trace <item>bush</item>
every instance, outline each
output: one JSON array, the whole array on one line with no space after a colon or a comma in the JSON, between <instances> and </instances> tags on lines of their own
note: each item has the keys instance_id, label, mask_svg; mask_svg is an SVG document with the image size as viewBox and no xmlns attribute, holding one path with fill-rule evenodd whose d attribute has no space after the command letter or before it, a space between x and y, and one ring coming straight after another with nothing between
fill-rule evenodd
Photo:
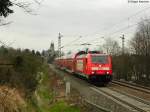
<instances>
[{"instance_id":1,"label":"bush","mask_svg":"<svg viewBox=\"0 0 150 112\"><path fill-rule=\"evenodd\" d=\"M113 66L114 78L118 79L122 79L134 81L139 83L140 82L144 84L150 84L150 68L149 70L150 64L150 56L134 55L130 55L124 54L126 55L114 56L113 57Z\"/></svg>"},{"instance_id":2,"label":"bush","mask_svg":"<svg viewBox=\"0 0 150 112\"><path fill-rule=\"evenodd\" d=\"M12 64L12 66L6 66L2 68L1 66L0 69L0 83L3 84L8 84L15 87L20 88L26 93L26 96L30 96L35 90L38 84L38 72L40 72L43 64L42 62L43 60L39 53L37 55L32 52L29 50L28 49L24 50L19 50L21 49L16 50L11 48L7 49L3 47L0 47L0 61L2 64L7 63Z\"/></svg>"}]
</instances>

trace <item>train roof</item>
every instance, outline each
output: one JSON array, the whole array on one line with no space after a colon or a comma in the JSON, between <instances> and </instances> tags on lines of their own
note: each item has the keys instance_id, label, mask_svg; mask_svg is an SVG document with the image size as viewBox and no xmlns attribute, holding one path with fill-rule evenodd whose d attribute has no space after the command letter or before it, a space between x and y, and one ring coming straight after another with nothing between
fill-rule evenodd
<instances>
[{"instance_id":1,"label":"train roof","mask_svg":"<svg viewBox=\"0 0 150 112\"><path fill-rule=\"evenodd\" d=\"M70 59L78 57L76 56L85 55L83 54L88 55L86 54L93 55L109 55L104 53L103 53L99 51L80 51L74 54L71 54L59 57L60 58L55 58L58 59Z\"/></svg>"},{"instance_id":2,"label":"train roof","mask_svg":"<svg viewBox=\"0 0 150 112\"><path fill-rule=\"evenodd\" d=\"M86 51L88 52L84 51L79 51L79 52L75 54L75 57L82 55L85 55L83 54L88 55L86 54L93 55L109 55L104 53L103 53L99 51Z\"/></svg>"}]
</instances>

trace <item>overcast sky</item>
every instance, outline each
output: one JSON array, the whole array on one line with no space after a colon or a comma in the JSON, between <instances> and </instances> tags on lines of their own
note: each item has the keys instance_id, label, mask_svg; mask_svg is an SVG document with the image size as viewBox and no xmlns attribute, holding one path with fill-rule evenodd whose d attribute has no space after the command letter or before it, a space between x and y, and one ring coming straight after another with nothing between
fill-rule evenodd
<instances>
[{"instance_id":1,"label":"overcast sky","mask_svg":"<svg viewBox=\"0 0 150 112\"><path fill-rule=\"evenodd\" d=\"M146 17L148 18L150 13L150 3L128 3L128 0L44 0L40 6L34 5L32 6L38 15L31 15L26 13L22 10L16 7L13 7L15 13L6 18L5 21L13 21L13 23L7 26L0 27L0 40L7 43L16 48L26 48L38 50L48 49L52 40L55 44L55 48L57 48L57 40L59 31L63 35L62 40L62 45L64 45L71 41L76 39L82 36L80 40L71 44L77 44L90 41L93 39L96 39L93 41L105 41L99 37L112 38L116 40L120 41L119 37L123 34L125 34L126 42L131 38L132 38L135 31L136 26L123 31L115 32L123 28L139 22L141 18ZM64 48L64 50L73 49L77 46L72 46ZM140 11L144 9L144 11ZM100 44L102 43L97 43Z\"/></svg>"}]
</instances>

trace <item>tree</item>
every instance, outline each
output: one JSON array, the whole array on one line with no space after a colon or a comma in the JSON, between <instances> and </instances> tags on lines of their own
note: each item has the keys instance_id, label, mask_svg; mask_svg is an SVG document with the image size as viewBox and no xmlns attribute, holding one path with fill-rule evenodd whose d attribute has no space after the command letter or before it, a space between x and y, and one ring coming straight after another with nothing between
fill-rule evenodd
<instances>
[{"instance_id":1,"label":"tree","mask_svg":"<svg viewBox=\"0 0 150 112\"><path fill-rule=\"evenodd\" d=\"M116 55L120 53L120 48L118 42L110 38L106 38L108 39L105 39L105 43L103 44L104 52L105 50L108 54L115 55Z\"/></svg>"},{"instance_id":2,"label":"tree","mask_svg":"<svg viewBox=\"0 0 150 112\"><path fill-rule=\"evenodd\" d=\"M47 51L43 50L42 51L41 55L44 56L45 56L45 52Z\"/></svg>"},{"instance_id":3,"label":"tree","mask_svg":"<svg viewBox=\"0 0 150 112\"><path fill-rule=\"evenodd\" d=\"M12 11L14 10L10 9L10 6L13 6L13 3L9 0L1 0L0 3L0 16L6 17L10 14L14 12Z\"/></svg>"},{"instance_id":4,"label":"tree","mask_svg":"<svg viewBox=\"0 0 150 112\"><path fill-rule=\"evenodd\" d=\"M13 13L13 10L9 8L14 5L13 4L10 0L0 0L0 26L6 25L12 23L10 22L5 23L2 19L2 17L6 18L9 14Z\"/></svg>"},{"instance_id":5,"label":"tree","mask_svg":"<svg viewBox=\"0 0 150 112\"><path fill-rule=\"evenodd\" d=\"M36 55L38 56L42 56L41 55L39 51L36 51Z\"/></svg>"},{"instance_id":6,"label":"tree","mask_svg":"<svg viewBox=\"0 0 150 112\"><path fill-rule=\"evenodd\" d=\"M32 50L32 54L35 55L35 50Z\"/></svg>"},{"instance_id":7,"label":"tree","mask_svg":"<svg viewBox=\"0 0 150 112\"><path fill-rule=\"evenodd\" d=\"M139 23L137 31L135 34L133 39L132 39L130 44L132 49L133 49L135 54L139 55L143 55L147 56L145 55L150 55L150 20L149 22L146 18L145 20L143 20Z\"/></svg>"},{"instance_id":8,"label":"tree","mask_svg":"<svg viewBox=\"0 0 150 112\"><path fill-rule=\"evenodd\" d=\"M130 43L130 45L136 58L135 57L134 65L135 73L137 77L137 79L141 81L141 80L145 82L148 82L150 79L150 69L149 71L150 62L149 64L150 58L150 23L149 19L146 19L142 20L139 24L136 32Z\"/></svg>"},{"instance_id":9,"label":"tree","mask_svg":"<svg viewBox=\"0 0 150 112\"><path fill-rule=\"evenodd\" d=\"M32 3L24 2L18 2L17 0L11 1L13 0L0 0L0 26L7 25L11 23L12 22L4 22L3 17L6 18L8 15L13 13L15 11L11 9L10 8L10 7L15 6L16 6L23 9L25 12L35 15L33 12L33 11L30 6L31 4ZM42 1L40 2L36 0L32 0L36 2L34 3L36 3L40 5Z\"/></svg>"}]
</instances>

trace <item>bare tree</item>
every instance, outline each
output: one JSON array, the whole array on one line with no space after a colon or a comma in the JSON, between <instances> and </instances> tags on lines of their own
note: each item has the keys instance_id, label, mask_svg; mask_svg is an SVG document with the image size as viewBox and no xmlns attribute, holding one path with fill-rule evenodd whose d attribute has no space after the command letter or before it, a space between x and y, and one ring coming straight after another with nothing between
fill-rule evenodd
<instances>
[{"instance_id":1,"label":"bare tree","mask_svg":"<svg viewBox=\"0 0 150 112\"><path fill-rule=\"evenodd\" d=\"M137 31L135 34L134 38L132 39L130 44L132 48L133 49L135 54L139 55L143 55L145 56L150 55L150 21L147 19L143 20L139 23L139 25Z\"/></svg>"},{"instance_id":2,"label":"bare tree","mask_svg":"<svg viewBox=\"0 0 150 112\"><path fill-rule=\"evenodd\" d=\"M105 51L109 54L113 55L117 55L120 54L120 47L117 41L114 40L110 38L106 38L108 39L105 39L105 43L103 45L104 51Z\"/></svg>"},{"instance_id":3,"label":"bare tree","mask_svg":"<svg viewBox=\"0 0 150 112\"><path fill-rule=\"evenodd\" d=\"M134 70L138 80L143 80L145 82L149 81L150 77L150 72L149 68L150 64L149 65L150 57L150 20L148 19L143 19L145 20L141 20L141 22L139 24L136 32L130 43L131 47L132 48L134 52L133 53L135 54L134 67L135 70Z\"/></svg>"},{"instance_id":4,"label":"bare tree","mask_svg":"<svg viewBox=\"0 0 150 112\"><path fill-rule=\"evenodd\" d=\"M35 3L39 5L42 5L40 4L44 1L43 0L39 1L41 0L32 0L35 2L30 3L24 0L23 2L22 2L18 0L0 0L0 26L8 25L9 24L13 22L5 22L4 19L5 18L10 14L14 13L14 10L13 10L9 7L16 6L22 9L26 12L33 15L37 15L31 7L32 4Z\"/></svg>"}]
</instances>

